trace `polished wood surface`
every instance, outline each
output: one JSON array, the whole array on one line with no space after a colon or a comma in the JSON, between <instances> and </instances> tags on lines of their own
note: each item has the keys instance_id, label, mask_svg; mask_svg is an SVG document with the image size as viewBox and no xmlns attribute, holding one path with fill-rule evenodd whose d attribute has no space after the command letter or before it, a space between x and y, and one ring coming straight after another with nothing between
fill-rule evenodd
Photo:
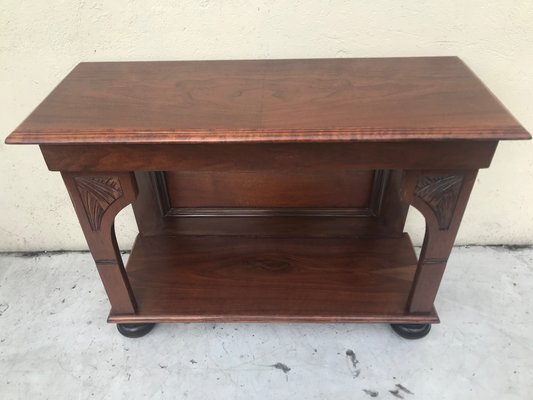
<instances>
[{"instance_id":1,"label":"polished wood surface","mask_svg":"<svg viewBox=\"0 0 533 400\"><path fill-rule=\"evenodd\" d=\"M500 139L530 139L526 131L457 57L430 57L422 58L166 62L81 63L7 139L7 143L38 143L49 170L61 172L111 304L110 323L137 323L207 321L387 322L398 324L426 324L439 322L433 306L478 170L489 167ZM125 269L113 231L116 214L131 203L140 232ZM425 219L425 239L418 261L404 228L407 212L412 205ZM411 327L395 327L409 337ZM428 333L428 325L418 331Z\"/></svg>"},{"instance_id":2,"label":"polished wood surface","mask_svg":"<svg viewBox=\"0 0 533 400\"><path fill-rule=\"evenodd\" d=\"M245 171L165 171L164 177L171 208L175 209L190 208L312 208L351 208L364 209L369 208L376 171L343 170L333 174L329 171L318 170L306 172L286 170L272 170L255 172Z\"/></svg>"},{"instance_id":3,"label":"polished wood surface","mask_svg":"<svg viewBox=\"0 0 533 400\"><path fill-rule=\"evenodd\" d=\"M94 174L81 176L63 171L62 175L87 242L109 299L115 311L125 313L135 313L137 306L124 267L115 235L114 220L118 212L135 200L138 190L133 174L129 173Z\"/></svg>"},{"instance_id":4,"label":"polished wood surface","mask_svg":"<svg viewBox=\"0 0 533 400\"><path fill-rule=\"evenodd\" d=\"M415 313L426 313L431 311L462 219L472 189L477 175L477 171L410 171L406 174L402 192L403 199L421 212L425 219L426 225L425 235L409 300L409 311Z\"/></svg>"},{"instance_id":5,"label":"polished wood surface","mask_svg":"<svg viewBox=\"0 0 533 400\"><path fill-rule=\"evenodd\" d=\"M138 145L109 144L105 145L41 145L40 147L49 169L55 171L161 171L178 169L184 171L257 171L274 170L313 171L317 169L330 172L356 168L364 170L375 169L476 169L489 167L498 143L497 141L469 141L411 142L320 143L250 144Z\"/></svg>"},{"instance_id":6,"label":"polished wood surface","mask_svg":"<svg viewBox=\"0 0 533 400\"><path fill-rule=\"evenodd\" d=\"M168 322L227 321L252 322L270 321L327 322L439 322L435 312L420 316L411 315L407 309L407 302L416 267L416 258L408 235L395 239L356 240L352 239L318 239L302 238L286 239L231 237L138 237L126 268L138 305L136 315L123 315L112 310L110 322L141 322L164 321Z\"/></svg>"},{"instance_id":7,"label":"polished wood surface","mask_svg":"<svg viewBox=\"0 0 533 400\"><path fill-rule=\"evenodd\" d=\"M165 198L169 195L164 187L160 186L157 178L160 173L137 171L135 175L139 188L139 195L133 206L140 233L144 236L162 235L231 236L320 237L349 237L354 238L401 237L407 210L399 196L399 186L403 175L402 171L376 171L378 177L373 184L371 199L368 208L328 208L318 207L313 209L300 207L276 208L264 208L250 207L237 209L225 207L218 203L216 208L186 208L172 209ZM326 178L316 181L315 190L320 190ZM353 192L368 189L353 186ZM221 188L219 192L224 197L228 195ZM307 192L299 192L303 197ZM262 191L269 191L268 186Z\"/></svg>"},{"instance_id":8,"label":"polished wood surface","mask_svg":"<svg viewBox=\"0 0 533 400\"><path fill-rule=\"evenodd\" d=\"M453 57L422 57L416 58L325 59L283 60L80 63L7 139L8 143L62 144L130 143L291 142L441 140L499 140L528 138L529 134L496 99L460 59Z\"/></svg>"}]
</instances>

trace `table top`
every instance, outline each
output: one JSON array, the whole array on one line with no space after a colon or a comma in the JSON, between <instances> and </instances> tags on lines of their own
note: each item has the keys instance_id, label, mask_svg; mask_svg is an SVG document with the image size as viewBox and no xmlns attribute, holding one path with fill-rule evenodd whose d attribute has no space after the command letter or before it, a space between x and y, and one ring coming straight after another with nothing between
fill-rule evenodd
<instances>
[{"instance_id":1,"label":"table top","mask_svg":"<svg viewBox=\"0 0 533 400\"><path fill-rule=\"evenodd\" d=\"M418 57L411 58L321 59L218 61L113 62L80 63L7 139L5 143L36 144L170 143L239 142L305 142L528 139L530 135L458 57Z\"/></svg>"}]
</instances>

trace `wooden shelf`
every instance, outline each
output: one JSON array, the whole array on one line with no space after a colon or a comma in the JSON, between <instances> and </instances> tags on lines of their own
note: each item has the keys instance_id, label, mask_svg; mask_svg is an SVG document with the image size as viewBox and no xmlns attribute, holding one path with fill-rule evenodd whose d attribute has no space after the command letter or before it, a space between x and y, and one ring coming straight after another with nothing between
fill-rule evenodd
<instances>
[{"instance_id":1,"label":"wooden shelf","mask_svg":"<svg viewBox=\"0 0 533 400\"><path fill-rule=\"evenodd\" d=\"M417 261L408 235L404 234L401 238L390 239L226 237L205 236L201 237L165 236L138 237L127 265L127 273L139 308L135 315L121 315L111 312L109 322L123 323L146 322L214 322L218 321L251 322L348 322L436 323L438 318L435 312L423 315L409 314L405 309L413 280Z\"/></svg>"}]
</instances>

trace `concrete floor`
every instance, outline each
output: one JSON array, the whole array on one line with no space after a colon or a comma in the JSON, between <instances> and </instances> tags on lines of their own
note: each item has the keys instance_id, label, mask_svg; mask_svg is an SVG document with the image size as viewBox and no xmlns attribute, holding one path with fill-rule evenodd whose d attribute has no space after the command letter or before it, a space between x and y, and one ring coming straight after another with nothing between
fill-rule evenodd
<instances>
[{"instance_id":1,"label":"concrete floor","mask_svg":"<svg viewBox=\"0 0 533 400\"><path fill-rule=\"evenodd\" d=\"M146 338L128 339L118 334L114 326L104 322L110 307L88 253L71 253L34 255L0 254L0 399L198 399L397 399L533 399L533 249L512 249L500 247L455 248L436 303L442 321L426 338L416 341L407 341L396 336L387 325L249 324L200 324L158 325Z\"/></svg>"}]
</instances>

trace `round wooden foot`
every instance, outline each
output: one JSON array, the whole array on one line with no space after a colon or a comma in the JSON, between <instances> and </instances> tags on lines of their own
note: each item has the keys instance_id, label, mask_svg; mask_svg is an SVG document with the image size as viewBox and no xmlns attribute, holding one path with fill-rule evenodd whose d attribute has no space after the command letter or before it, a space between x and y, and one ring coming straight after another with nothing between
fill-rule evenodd
<instances>
[{"instance_id":1,"label":"round wooden foot","mask_svg":"<svg viewBox=\"0 0 533 400\"><path fill-rule=\"evenodd\" d=\"M152 330L155 325L154 323L141 323L137 324L117 324L117 328L120 333L124 336L130 338L138 338L143 336L147 334Z\"/></svg>"},{"instance_id":2,"label":"round wooden foot","mask_svg":"<svg viewBox=\"0 0 533 400\"><path fill-rule=\"evenodd\" d=\"M392 329L401 337L407 339L419 339L424 337L430 332L431 328L431 324L391 324Z\"/></svg>"}]
</instances>

